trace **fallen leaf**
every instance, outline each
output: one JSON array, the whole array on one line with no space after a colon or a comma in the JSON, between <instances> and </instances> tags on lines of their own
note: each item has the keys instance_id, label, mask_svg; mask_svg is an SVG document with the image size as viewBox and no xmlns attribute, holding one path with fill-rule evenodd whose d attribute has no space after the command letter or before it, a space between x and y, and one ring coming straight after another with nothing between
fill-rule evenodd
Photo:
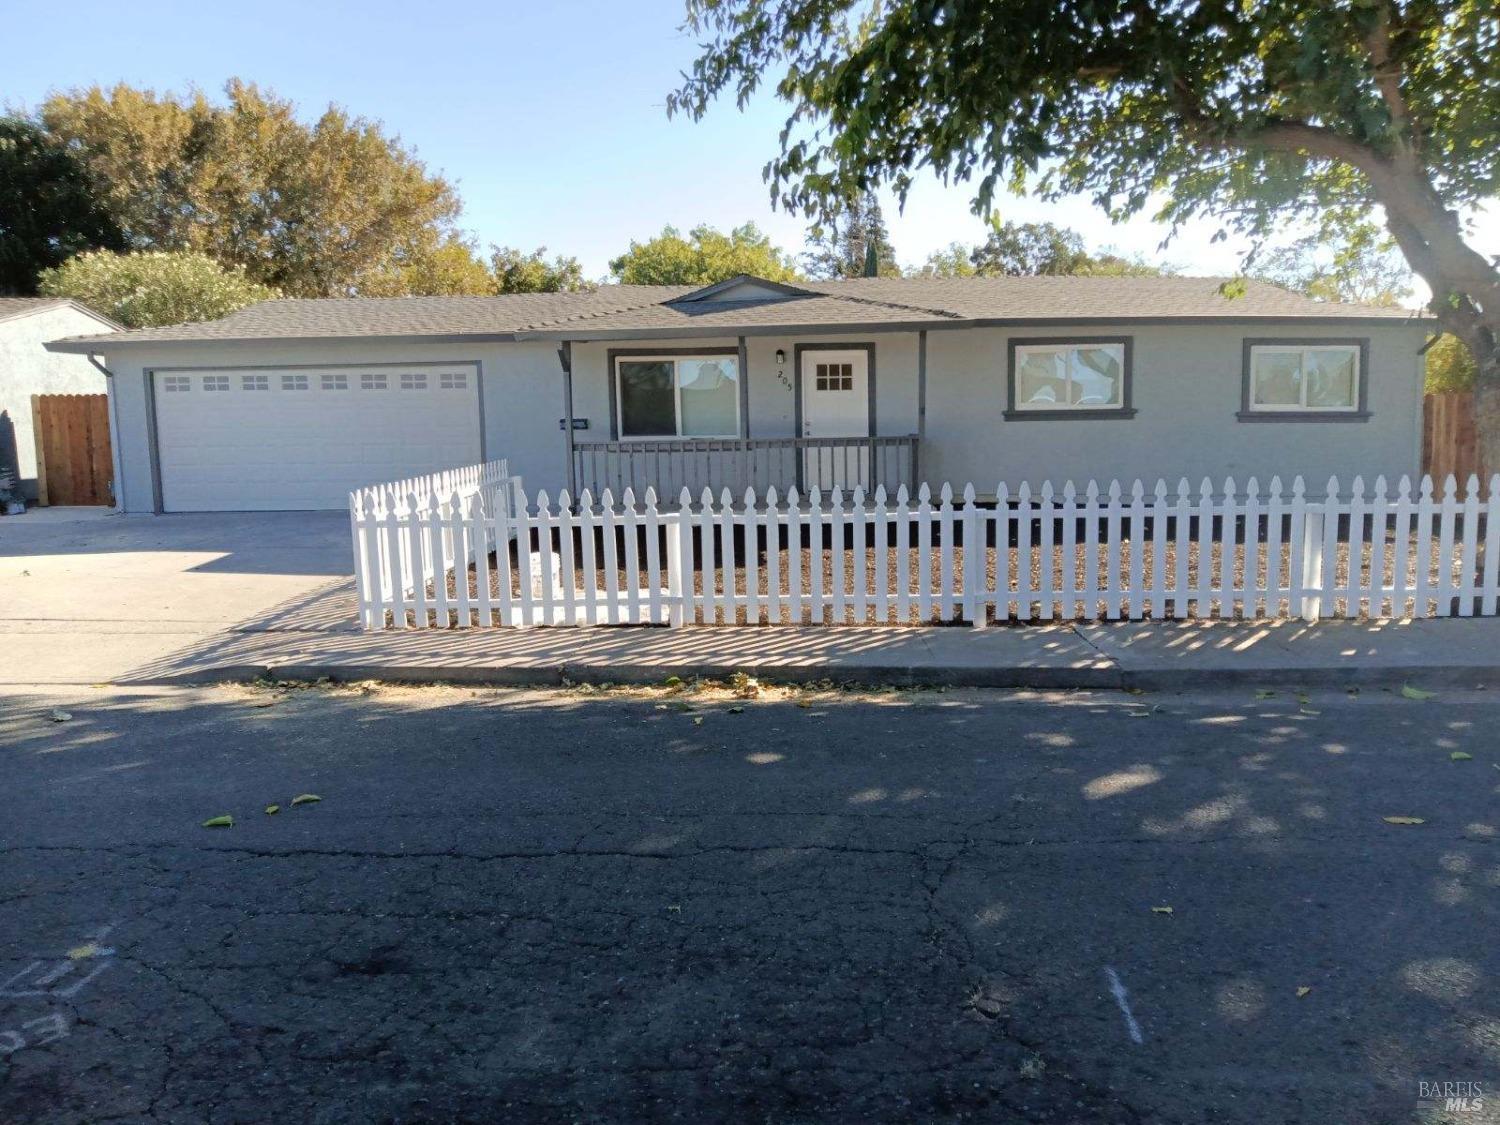
<instances>
[{"instance_id":1,"label":"fallen leaf","mask_svg":"<svg viewBox=\"0 0 1500 1125\"><path fill-rule=\"evenodd\" d=\"M667 687L680 687L683 683L681 677L674 675L668 675L663 681L663 685Z\"/></svg>"},{"instance_id":2,"label":"fallen leaf","mask_svg":"<svg viewBox=\"0 0 1500 1125\"><path fill-rule=\"evenodd\" d=\"M1299 713L1314 716L1321 715L1321 711L1308 707L1304 706L1299 708Z\"/></svg>"},{"instance_id":3,"label":"fallen leaf","mask_svg":"<svg viewBox=\"0 0 1500 1125\"><path fill-rule=\"evenodd\" d=\"M694 725L702 725L704 721L704 716L697 716L692 719Z\"/></svg>"},{"instance_id":4,"label":"fallen leaf","mask_svg":"<svg viewBox=\"0 0 1500 1125\"><path fill-rule=\"evenodd\" d=\"M51 721L59 723L68 721L72 719L71 713L58 709L53 709L50 715Z\"/></svg>"},{"instance_id":5,"label":"fallen leaf","mask_svg":"<svg viewBox=\"0 0 1500 1125\"><path fill-rule=\"evenodd\" d=\"M806 699L798 699L795 704L801 708L807 709L813 707L813 701Z\"/></svg>"},{"instance_id":6,"label":"fallen leaf","mask_svg":"<svg viewBox=\"0 0 1500 1125\"><path fill-rule=\"evenodd\" d=\"M1296 990L1296 995L1298 998L1302 998L1308 995L1313 990L1308 986L1299 986Z\"/></svg>"},{"instance_id":7,"label":"fallen leaf","mask_svg":"<svg viewBox=\"0 0 1500 1125\"><path fill-rule=\"evenodd\" d=\"M1394 825L1412 826L1425 824L1425 819L1416 817L1404 816L1386 816L1382 818L1386 823Z\"/></svg>"},{"instance_id":8,"label":"fallen leaf","mask_svg":"<svg viewBox=\"0 0 1500 1125\"><path fill-rule=\"evenodd\" d=\"M732 706L727 709L728 714L742 714L746 709L742 706Z\"/></svg>"},{"instance_id":9,"label":"fallen leaf","mask_svg":"<svg viewBox=\"0 0 1500 1125\"><path fill-rule=\"evenodd\" d=\"M1412 687L1404 683L1401 689L1401 695L1405 698L1417 701L1425 701L1435 697L1437 693Z\"/></svg>"},{"instance_id":10,"label":"fallen leaf","mask_svg":"<svg viewBox=\"0 0 1500 1125\"><path fill-rule=\"evenodd\" d=\"M280 811L280 806L277 804L271 804L266 806L264 811L268 815L274 815Z\"/></svg>"},{"instance_id":11,"label":"fallen leaf","mask_svg":"<svg viewBox=\"0 0 1500 1125\"><path fill-rule=\"evenodd\" d=\"M1167 905L1163 905L1159 906L1152 906L1151 909L1152 913L1168 915L1174 914L1174 907Z\"/></svg>"},{"instance_id":12,"label":"fallen leaf","mask_svg":"<svg viewBox=\"0 0 1500 1125\"><path fill-rule=\"evenodd\" d=\"M1267 699L1275 696L1276 692L1270 689L1258 689L1255 693L1255 699Z\"/></svg>"},{"instance_id":13,"label":"fallen leaf","mask_svg":"<svg viewBox=\"0 0 1500 1125\"><path fill-rule=\"evenodd\" d=\"M202 827L209 828L227 828L233 826L233 820L232 816L226 814L210 818L202 823Z\"/></svg>"},{"instance_id":14,"label":"fallen leaf","mask_svg":"<svg viewBox=\"0 0 1500 1125\"><path fill-rule=\"evenodd\" d=\"M316 794L305 793L297 796L290 802L293 807L305 804L319 802L323 799Z\"/></svg>"},{"instance_id":15,"label":"fallen leaf","mask_svg":"<svg viewBox=\"0 0 1500 1125\"><path fill-rule=\"evenodd\" d=\"M1472 754L1461 751L1453 751L1450 755L1450 760L1457 762L1460 761L1467 761L1472 760Z\"/></svg>"}]
</instances>

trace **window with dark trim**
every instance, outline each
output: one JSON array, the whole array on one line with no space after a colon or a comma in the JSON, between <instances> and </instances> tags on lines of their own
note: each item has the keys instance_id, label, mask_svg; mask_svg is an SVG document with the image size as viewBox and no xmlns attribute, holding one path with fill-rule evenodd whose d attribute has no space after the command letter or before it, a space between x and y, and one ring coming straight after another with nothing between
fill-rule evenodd
<instances>
[{"instance_id":1,"label":"window with dark trim","mask_svg":"<svg viewBox=\"0 0 1500 1125\"><path fill-rule=\"evenodd\" d=\"M1007 389L1008 407L1003 416L1010 420L1052 420L1133 417L1132 394L1132 337L1046 337L1042 338L1011 338L1008 343Z\"/></svg>"},{"instance_id":2,"label":"window with dark trim","mask_svg":"<svg viewBox=\"0 0 1500 1125\"><path fill-rule=\"evenodd\" d=\"M1284 339L1248 338L1243 341L1241 407L1238 417L1240 421L1362 421L1368 418L1367 393L1368 339Z\"/></svg>"},{"instance_id":3,"label":"window with dark trim","mask_svg":"<svg viewBox=\"0 0 1500 1125\"><path fill-rule=\"evenodd\" d=\"M739 371L737 356L725 354L683 355L616 355L614 372L618 433L622 439L663 437L722 438L738 436L740 425Z\"/></svg>"}]
</instances>

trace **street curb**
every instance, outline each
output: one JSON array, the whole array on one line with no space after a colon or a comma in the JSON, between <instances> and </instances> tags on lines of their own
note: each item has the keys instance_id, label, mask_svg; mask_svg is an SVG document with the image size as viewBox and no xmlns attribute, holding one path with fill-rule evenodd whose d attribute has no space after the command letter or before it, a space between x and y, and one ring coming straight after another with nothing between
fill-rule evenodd
<instances>
[{"instance_id":1,"label":"street curb","mask_svg":"<svg viewBox=\"0 0 1500 1125\"><path fill-rule=\"evenodd\" d=\"M856 664L820 665L745 662L732 665L712 663L612 665L504 666L292 661L286 663L205 665L170 675L129 681L134 684L189 685L269 679L312 682L324 678L343 683L370 680L396 683L520 687L562 686L569 683L655 685L669 677L725 679L736 673L747 673L767 682L790 683L830 682L876 686L915 687L1143 690L1160 691L1249 687L1306 688L1397 688L1404 684L1457 689L1500 687L1500 666L1413 665L1378 667L1326 666L1260 668L1244 667L1194 668L1123 668L1117 665L1082 667L1009 666L975 667Z\"/></svg>"}]
</instances>

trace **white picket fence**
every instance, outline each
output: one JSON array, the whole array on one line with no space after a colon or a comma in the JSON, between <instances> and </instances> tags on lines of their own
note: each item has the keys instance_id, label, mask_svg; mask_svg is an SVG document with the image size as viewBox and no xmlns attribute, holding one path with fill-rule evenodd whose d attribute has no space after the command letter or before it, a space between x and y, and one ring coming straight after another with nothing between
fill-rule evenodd
<instances>
[{"instance_id":1,"label":"white picket fence","mask_svg":"<svg viewBox=\"0 0 1500 1125\"><path fill-rule=\"evenodd\" d=\"M997 488L994 506L978 504L971 484L957 500L950 488L865 496L864 490L755 495L680 495L677 508L663 511L653 491L601 497L538 494L534 506L502 470L490 485L444 500L436 489L425 503L366 505L353 513L362 623L368 628L631 624L908 624L1158 618L1395 617L1495 614L1500 593L1500 520L1487 519L1500 490L1498 474L1483 495L1475 477L1461 491L1450 476L1439 497L1426 476L1414 492L1406 477L1391 491L1382 476L1369 491L1360 477L1345 492L1334 478L1320 496L1308 496L1300 476L1286 492L1280 481L1189 485L1086 486Z\"/></svg>"},{"instance_id":2,"label":"white picket fence","mask_svg":"<svg viewBox=\"0 0 1500 1125\"><path fill-rule=\"evenodd\" d=\"M367 629L381 627L387 608L422 591L441 576L450 576L474 554L473 528L481 518L505 520L521 490L521 479L510 475L507 461L503 459L363 488L350 494L349 504L360 620Z\"/></svg>"}]
</instances>

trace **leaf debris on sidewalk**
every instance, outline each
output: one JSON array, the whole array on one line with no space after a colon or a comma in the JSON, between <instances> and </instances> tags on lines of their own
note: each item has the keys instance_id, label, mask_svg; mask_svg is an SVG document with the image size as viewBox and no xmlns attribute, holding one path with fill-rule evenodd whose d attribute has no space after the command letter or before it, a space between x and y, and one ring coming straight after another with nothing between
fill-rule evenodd
<instances>
[{"instance_id":1,"label":"leaf debris on sidewalk","mask_svg":"<svg viewBox=\"0 0 1500 1125\"><path fill-rule=\"evenodd\" d=\"M209 818L203 822L201 826L205 828L228 828L233 826L233 817L227 814Z\"/></svg>"},{"instance_id":2,"label":"leaf debris on sidewalk","mask_svg":"<svg viewBox=\"0 0 1500 1125\"><path fill-rule=\"evenodd\" d=\"M305 793L294 797L290 803L293 807L305 804L320 802L323 799L317 795L309 793Z\"/></svg>"},{"instance_id":3,"label":"leaf debris on sidewalk","mask_svg":"<svg viewBox=\"0 0 1500 1125\"><path fill-rule=\"evenodd\" d=\"M1382 819L1387 823L1400 826L1413 826L1425 824L1425 819L1411 816L1384 816Z\"/></svg>"},{"instance_id":4,"label":"leaf debris on sidewalk","mask_svg":"<svg viewBox=\"0 0 1500 1125\"><path fill-rule=\"evenodd\" d=\"M1400 694L1407 699L1417 701L1426 701L1435 698L1437 693L1413 687L1408 684L1403 684Z\"/></svg>"}]
</instances>

